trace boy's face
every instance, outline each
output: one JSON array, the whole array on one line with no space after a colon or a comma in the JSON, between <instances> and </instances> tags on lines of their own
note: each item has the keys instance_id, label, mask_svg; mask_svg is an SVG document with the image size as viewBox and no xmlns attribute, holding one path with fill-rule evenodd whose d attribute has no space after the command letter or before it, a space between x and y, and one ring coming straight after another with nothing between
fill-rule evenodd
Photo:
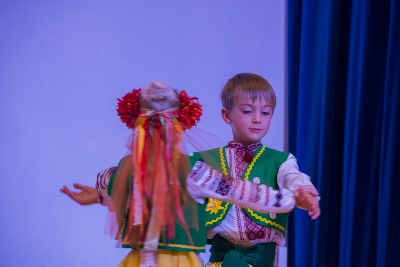
<instances>
[{"instance_id":1,"label":"boy's face","mask_svg":"<svg viewBox=\"0 0 400 267\"><path fill-rule=\"evenodd\" d=\"M273 108L263 99L254 102L250 99L242 97L238 99L231 111L227 111L224 107L221 112L224 121L232 126L233 142L241 143L246 147L252 143L260 141L266 134L268 132L273 113Z\"/></svg>"}]
</instances>

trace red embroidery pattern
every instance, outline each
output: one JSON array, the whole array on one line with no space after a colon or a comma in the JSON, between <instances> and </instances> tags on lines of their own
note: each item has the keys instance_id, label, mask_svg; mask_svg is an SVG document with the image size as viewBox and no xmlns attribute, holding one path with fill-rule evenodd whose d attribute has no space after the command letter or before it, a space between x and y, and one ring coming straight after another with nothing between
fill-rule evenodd
<instances>
[{"instance_id":1,"label":"red embroidery pattern","mask_svg":"<svg viewBox=\"0 0 400 267\"><path fill-rule=\"evenodd\" d=\"M230 195L228 196L233 198L235 196L235 192L238 192L239 190L240 185L241 187L240 181L236 180L231 180L233 181L232 185L232 189L229 194Z\"/></svg>"},{"instance_id":2,"label":"red embroidery pattern","mask_svg":"<svg viewBox=\"0 0 400 267\"><path fill-rule=\"evenodd\" d=\"M245 192L246 184L244 183L243 182L240 194L240 200L243 200Z\"/></svg>"},{"instance_id":3,"label":"red embroidery pattern","mask_svg":"<svg viewBox=\"0 0 400 267\"><path fill-rule=\"evenodd\" d=\"M241 221L241 216L240 216L242 211L240 210L242 209L235 205L234 206L236 214L238 229L239 234L240 238L240 240L245 240L244 236L243 235L243 231Z\"/></svg>"},{"instance_id":4,"label":"red embroidery pattern","mask_svg":"<svg viewBox=\"0 0 400 267\"><path fill-rule=\"evenodd\" d=\"M278 190L278 192L276 196L276 201L274 205L274 207L281 207L281 205L280 200L281 200L283 196L282 195L281 190Z\"/></svg>"},{"instance_id":5,"label":"red embroidery pattern","mask_svg":"<svg viewBox=\"0 0 400 267\"><path fill-rule=\"evenodd\" d=\"M236 177L232 169L232 154L231 150L228 150L229 153L228 158L228 164L231 176L232 177L236 179Z\"/></svg>"},{"instance_id":6,"label":"red embroidery pattern","mask_svg":"<svg viewBox=\"0 0 400 267\"><path fill-rule=\"evenodd\" d=\"M233 148L235 152L235 156L236 162L235 170L237 174L241 173L240 177L242 176L243 172L244 169L247 164L252 161L253 155L255 151L261 144L259 143L255 143L251 144L247 147L244 147L242 143L237 143L229 142L227 147Z\"/></svg>"},{"instance_id":7,"label":"red embroidery pattern","mask_svg":"<svg viewBox=\"0 0 400 267\"><path fill-rule=\"evenodd\" d=\"M265 239L266 235L266 227L259 225L252 221L252 220L248 215L243 212L245 230L245 234L249 241L250 240L261 239Z\"/></svg>"},{"instance_id":8,"label":"red embroidery pattern","mask_svg":"<svg viewBox=\"0 0 400 267\"><path fill-rule=\"evenodd\" d=\"M267 187L266 189L266 193L264 206L268 206L269 202L270 194L270 187Z\"/></svg>"},{"instance_id":9,"label":"red embroidery pattern","mask_svg":"<svg viewBox=\"0 0 400 267\"><path fill-rule=\"evenodd\" d=\"M189 178L197 182L202 178L204 174L207 170L208 168L206 166L202 165L200 165L196 166L196 169L195 169L189 173Z\"/></svg>"},{"instance_id":10,"label":"red embroidery pattern","mask_svg":"<svg viewBox=\"0 0 400 267\"><path fill-rule=\"evenodd\" d=\"M271 228L267 228L266 231L267 229L267 239L270 240L271 240L272 230Z\"/></svg>"},{"instance_id":11,"label":"red embroidery pattern","mask_svg":"<svg viewBox=\"0 0 400 267\"><path fill-rule=\"evenodd\" d=\"M221 196L226 196L229 192L232 187L232 185L233 179L232 179L228 177L223 175L219 183L215 192L218 194L223 195Z\"/></svg>"},{"instance_id":12,"label":"red embroidery pattern","mask_svg":"<svg viewBox=\"0 0 400 267\"><path fill-rule=\"evenodd\" d=\"M213 172L211 171L210 171L208 176L203 182L201 185L203 188L212 177Z\"/></svg>"},{"instance_id":13,"label":"red embroidery pattern","mask_svg":"<svg viewBox=\"0 0 400 267\"><path fill-rule=\"evenodd\" d=\"M241 179L245 168L247 164L243 159L241 154L239 150L234 149L235 165L235 171L236 177L237 179Z\"/></svg>"},{"instance_id":14,"label":"red embroidery pattern","mask_svg":"<svg viewBox=\"0 0 400 267\"><path fill-rule=\"evenodd\" d=\"M237 221L238 226L239 236L241 240L247 240L264 239L266 235L267 228L263 226L256 224L241 208L234 205ZM228 145L229 148L233 148L235 161L234 172L232 166L232 154L230 149L229 152L229 157L228 161L231 172L232 177L236 179L242 179L243 174L248 162L245 161L244 156L244 147L242 144L230 142ZM255 184L250 187L250 201L257 201L260 197L260 190L258 185ZM261 144L259 143L254 143L247 148L251 153L252 156L255 151ZM240 199L243 199L245 190L245 184L243 184L240 193ZM269 190L266 190L267 194L267 198L265 204L268 204ZM243 216L244 224L242 225L241 217ZM244 225L244 231L242 230Z\"/></svg>"},{"instance_id":15,"label":"red embroidery pattern","mask_svg":"<svg viewBox=\"0 0 400 267\"><path fill-rule=\"evenodd\" d=\"M249 198L249 202L251 202L255 203L257 200L259 190L259 186L257 184L253 183L252 182L250 189Z\"/></svg>"}]
</instances>

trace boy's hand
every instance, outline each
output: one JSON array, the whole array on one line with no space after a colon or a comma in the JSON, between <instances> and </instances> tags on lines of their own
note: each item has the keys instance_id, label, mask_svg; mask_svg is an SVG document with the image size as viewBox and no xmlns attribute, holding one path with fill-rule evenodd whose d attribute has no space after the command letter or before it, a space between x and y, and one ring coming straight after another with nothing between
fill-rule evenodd
<instances>
[{"instance_id":1,"label":"boy's hand","mask_svg":"<svg viewBox=\"0 0 400 267\"><path fill-rule=\"evenodd\" d=\"M76 192L70 191L68 187L66 186L62 186L64 187L60 189L60 191L68 196L73 200L80 204L81 205L87 205L94 204L98 203L98 191L93 187L82 185L74 182L73 187L80 190L80 192Z\"/></svg>"},{"instance_id":2,"label":"boy's hand","mask_svg":"<svg viewBox=\"0 0 400 267\"><path fill-rule=\"evenodd\" d=\"M317 199L317 197L319 194L317 190L312 186L301 186L294 192L294 196L296 200L296 206L302 209L304 209L308 211L308 215L314 220L318 218L320 214L320 208L319 203Z\"/></svg>"}]
</instances>

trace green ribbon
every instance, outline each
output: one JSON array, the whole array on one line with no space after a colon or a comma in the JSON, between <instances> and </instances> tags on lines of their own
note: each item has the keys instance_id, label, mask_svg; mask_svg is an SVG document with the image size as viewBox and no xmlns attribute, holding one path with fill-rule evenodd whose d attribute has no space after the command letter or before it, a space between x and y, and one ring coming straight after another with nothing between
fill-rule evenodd
<instances>
[{"instance_id":1,"label":"green ribbon","mask_svg":"<svg viewBox=\"0 0 400 267\"><path fill-rule=\"evenodd\" d=\"M222 267L230 267L234 266L241 267L249 267L249 264L255 267L273 267L275 257L276 243L272 242L266 243L262 243L254 245L247 247L238 246L227 240L218 235L213 238L213 242L210 251L211 255L209 261L212 262L222 262Z\"/></svg>"}]
</instances>

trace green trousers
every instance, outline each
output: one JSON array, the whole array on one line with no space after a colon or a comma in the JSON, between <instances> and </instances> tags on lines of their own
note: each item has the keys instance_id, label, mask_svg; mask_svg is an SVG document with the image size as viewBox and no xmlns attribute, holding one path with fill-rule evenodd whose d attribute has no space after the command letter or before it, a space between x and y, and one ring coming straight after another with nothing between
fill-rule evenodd
<instances>
[{"instance_id":1,"label":"green trousers","mask_svg":"<svg viewBox=\"0 0 400 267\"><path fill-rule=\"evenodd\" d=\"M247 247L237 246L231 242L218 235L213 238L212 245L210 251L211 255L209 261L212 262L222 262L222 267L230 267L234 266L241 267L249 267L249 264L255 267L273 267L275 258L276 243L272 242L268 243L262 243L254 245Z\"/></svg>"}]
</instances>

